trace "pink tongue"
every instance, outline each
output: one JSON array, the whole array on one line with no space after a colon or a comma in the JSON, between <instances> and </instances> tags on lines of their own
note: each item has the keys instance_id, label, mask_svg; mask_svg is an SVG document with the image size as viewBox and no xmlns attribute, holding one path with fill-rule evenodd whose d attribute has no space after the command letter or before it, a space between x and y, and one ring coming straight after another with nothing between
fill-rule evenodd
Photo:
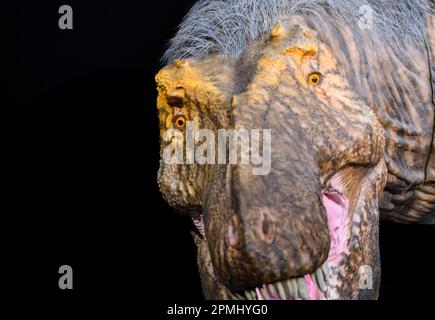
<instances>
[{"instance_id":1,"label":"pink tongue","mask_svg":"<svg viewBox=\"0 0 435 320\"><path fill-rule=\"evenodd\" d=\"M256 288L255 291L257 296L257 300L264 300L260 292L259 288Z\"/></svg>"},{"instance_id":2,"label":"pink tongue","mask_svg":"<svg viewBox=\"0 0 435 320\"><path fill-rule=\"evenodd\" d=\"M346 242L349 237L349 231L347 227L347 215L349 204L348 198L342 197L343 204L338 204L327 196L323 194L323 201L325 208L327 212L328 228L330 233L331 239L331 244L329 253L328 258L328 262L334 261L340 257L341 253L345 253L348 251L347 247Z\"/></svg>"}]
</instances>

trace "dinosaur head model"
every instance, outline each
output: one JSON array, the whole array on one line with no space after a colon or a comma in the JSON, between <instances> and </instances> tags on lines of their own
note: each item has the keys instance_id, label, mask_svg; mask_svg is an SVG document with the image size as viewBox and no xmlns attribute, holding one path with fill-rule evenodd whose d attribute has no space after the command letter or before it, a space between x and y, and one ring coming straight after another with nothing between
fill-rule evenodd
<instances>
[{"instance_id":1,"label":"dinosaur head model","mask_svg":"<svg viewBox=\"0 0 435 320\"><path fill-rule=\"evenodd\" d=\"M338 24L325 33L316 15L294 15L282 19L266 32L252 39L235 55L217 50L204 56L173 60L156 75L162 156L158 178L161 191L169 204L183 214L190 215L197 228L194 238L198 249L198 262L205 297L212 299L372 299L377 297L380 283L380 262L378 240L380 205L389 176L388 135L377 108L359 83L359 77L352 77L355 65L369 77L377 76L375 72L361 64L361 52L331 40L339 28ZM370 34L361 34L362 41L383 43L381 38L373 40ZM341 37L349 36L352 26L342 31ZM327 8L319 7L317 13L328 15ZM351 56L343 58L344 49Z\"/></svg>"}]
</instances>

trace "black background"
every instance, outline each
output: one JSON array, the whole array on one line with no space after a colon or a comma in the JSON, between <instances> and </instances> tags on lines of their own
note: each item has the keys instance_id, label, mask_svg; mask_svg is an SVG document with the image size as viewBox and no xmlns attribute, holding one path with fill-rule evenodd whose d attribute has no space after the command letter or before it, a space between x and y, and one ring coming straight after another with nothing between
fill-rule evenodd
<instances>
[{"instance_id":1,"label":"black background","mask_svg":"<svg viewBox=\"0 0 435 320\"><path fill-rule=\"evenodd\" d=\"M177 26L193 2L185 0L163 1L93 1L19 1L8 3L9 18L5 26L12 54L6 61L6 91L1 120L4 141L2 147L7 187L3 193L2 228L3 247L6 253L3 264L8 269L3 275L11 284L11 292L65 300L126 297L153 300L163 303L199 300L203 298L196 269L195 250L189 231L191 225L189 221L174 214L161 197L156 183L159 155L157 115L155 104L156 95L154 76L161 66L159 59ZM380 299L409 298L434 298L435 282L431 262L435 237L434 228L430 226L383 224L381 230L382 281ZM58 287L58 267L64 264L72 265L74 272L74 289L62 291ZM74 12L74 30L60 30L58 26L58 8L63 4L71 5Z\"/></svg>"}]
</instances>

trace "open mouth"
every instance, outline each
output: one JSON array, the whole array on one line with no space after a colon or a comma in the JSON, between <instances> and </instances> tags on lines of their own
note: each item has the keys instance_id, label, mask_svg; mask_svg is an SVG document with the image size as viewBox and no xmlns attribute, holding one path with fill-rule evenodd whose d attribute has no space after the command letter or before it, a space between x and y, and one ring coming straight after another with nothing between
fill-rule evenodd
<instances>
[{"instance_id":1,"label":"open mouth","mask_svg":"<svg viewBox=\"0 0 435 320\"><path fill-rule=\"evenodd\" d=\"M264 284L263 286L253 289L235 293L230 293L231 298L237 300L326 300L326 293L327 289L326 284L329 274L329 269L328 264L326 261L322 266L317 269L314 273L305 275L305 276L297 278L293 278L268 284Z\"/></svg>"},{"instance_id":2,"label":"open mouth","mask_svg":"<svg viewBox=\"0 0 435 320\"><path fill-rule=\"evenodd\" d=\"M327 259L323 264L310 274L303 275L303 276L265 284L261 286L237 292L231 292L228 290L230 298L237 300L325 300L331 298L328 285L331 275L330 267L334 268L339 265L341 258L343 254L348 254L349 227L349 199L345 194L344 187L339 174L335 174L326 184L325 190L322 194L322 201L327 213L327 220L330 237L330 248ZM201 235L205 240L204 226L202 215L192 217L193 222Z\"/></svg>"}]
</instances>

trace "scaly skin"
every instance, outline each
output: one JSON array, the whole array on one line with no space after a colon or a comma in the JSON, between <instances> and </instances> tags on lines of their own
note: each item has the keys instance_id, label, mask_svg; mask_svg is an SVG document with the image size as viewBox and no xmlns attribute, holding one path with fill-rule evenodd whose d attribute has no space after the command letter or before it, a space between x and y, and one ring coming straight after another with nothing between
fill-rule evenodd
<instances>
[{"instance_id":1,"label":"scaly skin","mask_svg":"<svg viewBox=\"0 0 435 320\"><path fill-rule=\"evenodd\" d=\"M272 169L268 175L252 175L252 165L186 164L167 164L162 161L159 172L159 186L167 202L179 211L203 220L205 234L194 233L203 288L207 299L233 299L236 292L311 274L328 261L330 269L323 299L377 299L380 282L380 264L378 242L378 227L381 210L384 217L399 221L434 222L435 207L434 176L434 160L429 158L433 133L423 131L433 126L433 101L428 60L419 60L413 64L403 65L403 56L395 56L390 48L380 48L376 54L352 45L358 40L362 47L373 40L364 35L349 42L350 62L339 53L340 45L334 38L338 31L317 29L312 17L294 16L276 26L267 37L252 42L240 57L232 58L214 55L202 61L176 61L161 70L156 77L162 152L169 142L163 140L164 133L175 127L174 120L181 113L198 128L207 128L215 131L224 128L272 129ZM403 84L417 86L420 90L412 93L401 87L394 92L400 96L374 96L366 74L382 76L371 66L353 66L354 58L372 60L395 70ZM333 221L327 210L325 195L331 185L337 186L346 201L346 217L342 225L340 245L335 242ZM362 266L370 266L373 272L373 289L361 288L360 270ZM315 86L308 83L306 78L314 71L321 73L321 83ZM418 58L428 54L423 43L421 48L409 49ZM401 122L406 116L394 118L396 112L408 112L406 121ZM340 35L346 37L350 31L344 25ZM357 72L364 67L370 68L366 73ZM418 71L420 79L411 78ZM401 74L408 69L408 76ZM379 84L378 78L372 84Z\"/></svg>"}]
</instances>

